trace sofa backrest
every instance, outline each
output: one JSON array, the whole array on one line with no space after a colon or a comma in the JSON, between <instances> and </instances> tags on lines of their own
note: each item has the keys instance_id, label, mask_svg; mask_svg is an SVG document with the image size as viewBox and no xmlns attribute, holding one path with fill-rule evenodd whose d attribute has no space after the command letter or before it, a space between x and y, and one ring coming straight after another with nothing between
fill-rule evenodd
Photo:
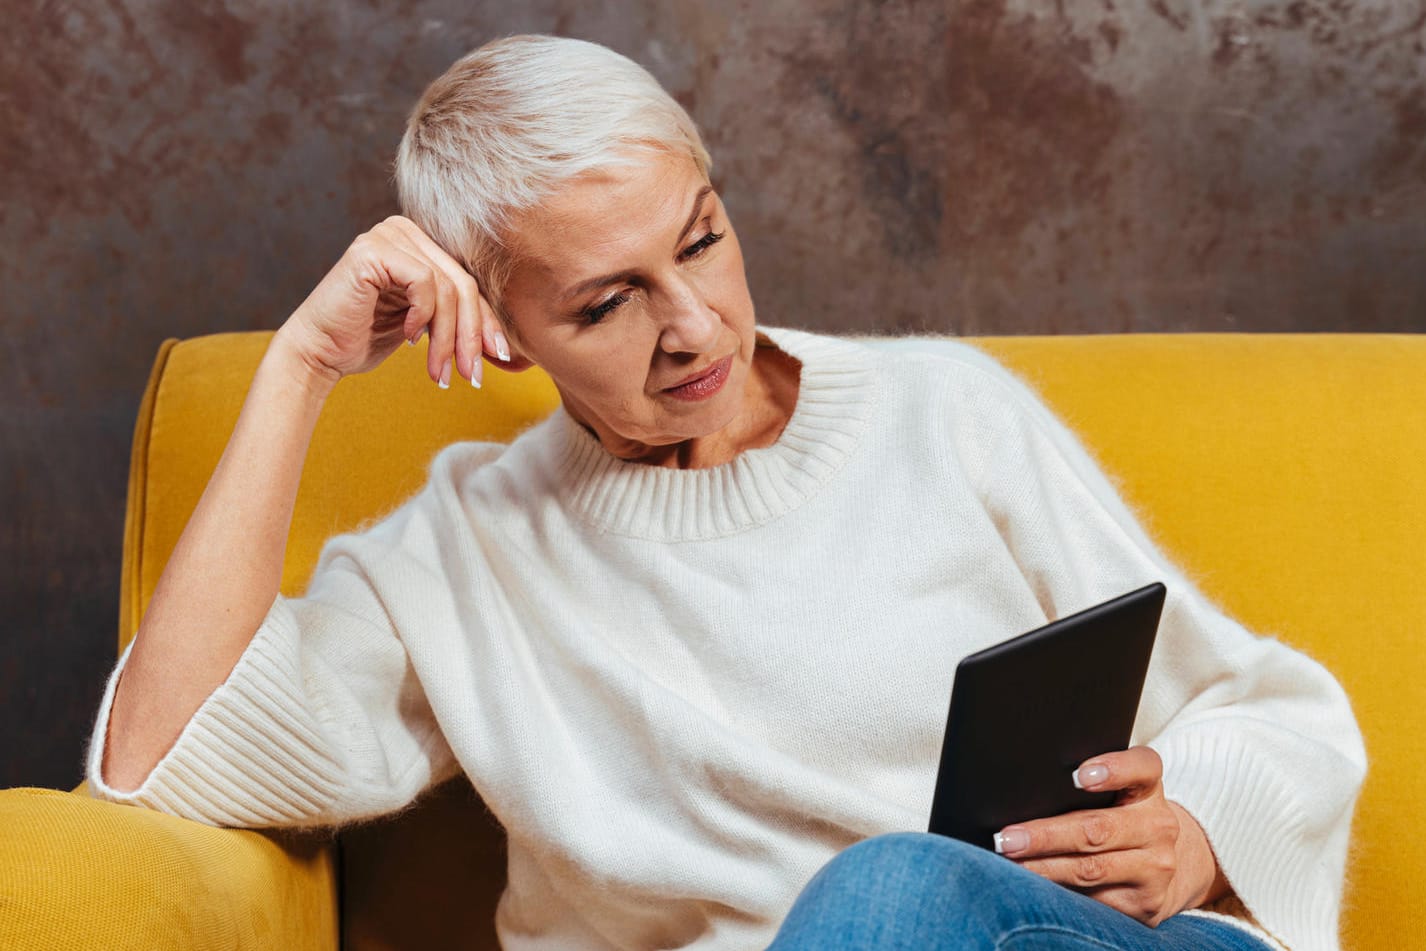
<instances>
[{"instance_id":1,"label":"sofa backrest","mask_svg":"<svg viewBox=\"0 0 1426 951\"><path fill-rule=\"evenodd\" d=\"M1426 655L1426 337L1411 335L1264 335L1197 334L970 338L1023 377L1086 443L1155 539L1220 606L1255 632L1279 638L1318 659L1344 682L1366 737L1371 768L1357 814L1344 929L1348 948L1385 949L1426 928L1426 809L1426 686L1419 672ZM440 447L460 439L508 440L555 408L558 394L540 370L512 375L488 369L485 388L437 389L424 374L424 347L402 349L374 373L342 381L323 413L303 475L283 577L283 592L300 594L325 538L377 518L421 485L427 463ZM395 820L343 833L344 907L348 947L468 946L476 934L494 948L490 916L503 871L502 845L467 788L456 783ZM164 565L223 448L270 333L239 333L167 342L159 354L136 428L124 550L119 646L131 639Z\"/></svg>"}]
</instances>

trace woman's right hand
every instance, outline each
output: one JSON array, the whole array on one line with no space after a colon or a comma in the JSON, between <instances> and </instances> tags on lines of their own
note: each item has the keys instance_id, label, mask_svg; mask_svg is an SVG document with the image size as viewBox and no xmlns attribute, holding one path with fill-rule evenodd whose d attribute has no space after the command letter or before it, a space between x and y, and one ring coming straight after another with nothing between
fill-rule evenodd
<instances>
[{"instance_id":1,"label":"woman's right hand","mask_svg":"<svg viewBox=\"0 0 1426 951\"><path fill-rule=\"evenodd\" d=\"M483 356L509 361L509 349L492 309L472 276L409 219L394 215L358 237L286 323L281 332L309 368L332 383L344 376L374 369L404 341L414 344L424 332L430 336L426 370L434 382L446 387L456 373L480 386Z\"/></svg>"}]
</instances>

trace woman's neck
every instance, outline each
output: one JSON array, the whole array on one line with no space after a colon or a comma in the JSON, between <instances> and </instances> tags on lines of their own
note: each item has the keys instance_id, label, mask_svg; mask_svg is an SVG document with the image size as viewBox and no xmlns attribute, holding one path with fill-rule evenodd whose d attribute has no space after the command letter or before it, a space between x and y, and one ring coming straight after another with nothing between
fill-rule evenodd
<instances>
[{"instance_id":1,"label":"woman's neck","mask_svg":"<svg viewBox=\"0 0 1426 951\"><path fill-rule=\"evenodd\" d=\"M799 392L801 363L761 337L755 349L748 381L745 388L742 408L737 417L718 433L672 446L667 458L651 463L676 468L710 468L728 463L742 452L775 444L794 412Z\"/></svg>"}]
</instances>

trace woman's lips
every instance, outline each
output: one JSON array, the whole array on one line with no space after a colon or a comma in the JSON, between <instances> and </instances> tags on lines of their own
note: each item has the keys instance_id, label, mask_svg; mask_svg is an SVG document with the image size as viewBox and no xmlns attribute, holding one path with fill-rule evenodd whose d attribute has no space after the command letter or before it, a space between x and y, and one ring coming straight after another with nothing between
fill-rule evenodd
<instances>
[{"instance_id":1,"label":"woman's lips","mask_svg":"<svg viewBox=\"0 0 1426 951\"><path fill-rule=\"evenodd\" d=\"M734 356L730 355L689 380L664 390L664 393L680 400L696 401L708 398L718 392L727 380Z\"/></svg>"}]
</instances>

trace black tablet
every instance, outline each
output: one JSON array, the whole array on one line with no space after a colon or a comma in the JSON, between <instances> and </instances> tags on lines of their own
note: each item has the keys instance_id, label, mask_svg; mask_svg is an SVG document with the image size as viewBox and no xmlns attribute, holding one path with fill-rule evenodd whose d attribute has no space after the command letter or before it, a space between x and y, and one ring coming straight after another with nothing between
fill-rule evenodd
<instances>
[{"instance_id":1,"label":"black tablet","mask_svg":"<svg viewBox=\"0 0 1426 951\"><path fill-rule=\"evenodd\" d=\"M1114 804L1117 793L1090 793L1074 788L1071 774L1087 758L1128 747L1166 593L1163 583L1154 583L963 658L957 667L928 830L993 850L993 835L1008 824Z\"/></svg>"}]
</instances>

